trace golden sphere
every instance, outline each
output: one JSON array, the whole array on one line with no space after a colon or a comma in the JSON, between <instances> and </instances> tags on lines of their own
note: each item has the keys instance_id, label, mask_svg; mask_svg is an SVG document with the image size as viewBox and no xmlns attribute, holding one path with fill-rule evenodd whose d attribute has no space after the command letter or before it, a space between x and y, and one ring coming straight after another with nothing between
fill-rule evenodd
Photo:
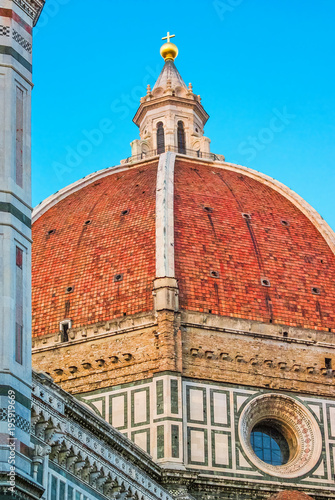
<instances>
[{"instance_id":1,"label":"golden sphere","mask_svg":"<svg viewBox=\"0 0 335 500\"><path fill-rule=\"evenodd\" d=\"M178 53L178 49L176 45L170 42L166 42L168 43L163 44L160 50L160 53L162 57L163 57L165 61L168 60L173 60L177 57Z\"/></svg>"}]
</instances>

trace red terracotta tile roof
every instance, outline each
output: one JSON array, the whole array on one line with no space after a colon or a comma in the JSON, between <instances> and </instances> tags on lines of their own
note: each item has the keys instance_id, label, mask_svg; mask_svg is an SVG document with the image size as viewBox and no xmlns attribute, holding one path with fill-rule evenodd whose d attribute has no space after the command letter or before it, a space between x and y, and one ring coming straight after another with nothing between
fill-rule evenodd
<instances>
[{"instance_id":1,"label":"red terracotta tile roof","mask_svg":"<svg viewBox=\"0 0 335 500\"><path fill-rule=\"evenodd\" d=\"M203 311L226 316L321 330L335 329L335 256L317 229L299 209L285 197L269 186L244 174L195 161L191 162L177 159L175 169L175 268L180 290L180 308L195 311ZM155 277L155 211L157 162L148 162L130 170L112 173L67 196L37 219L33 226L33 336L57 332L62 319L72 319L74 329L120 316L153 310L152 283ZM124 274L121 282L114 281L116 274ZM268 286L262 286L262 279L268 280ZM123 210L130 210L129 215L121 215ZM73 292L66 293L67 287L73 287Z\"/></svg>"},{"instance_id":2,"label":"red terracotta tile roof","mask_svg":"<svg viewBox=\"0 0 335 500\"><path fill-rule=\"evenodd\" d=\"M295 491L284 491L272 496L267 500L314 500L309 496L304 493Z\"/></svg>"},{"instance_id":3,"label":"red terracotta tile roof","mask_svg":"<svg viewBox=\"0 0 335 500\"><path fill-rule=\"evenodd\" d=\"M109 175L71 194L51 208L33 224L32 284L33 296L33 336L58 332L60 320L71 319L74 328L108 320L120 316L153 310L152 282L155 277L155 197L157 162L147 166ZM114 281L117 274L124 274L121 282ZM66 293L67 287L73 287L72 293ZM129 215L122 215L123 210L129 210ZM47 233L55 229L53 235Z\"/></svg>"},{"instance_id":4,"label":"red terracotta tile roof","mask_svg":"<svg viewBox=\"0 0 335 500\"><path fill-rule=\"evenodd\" d=\"M175 247L176 277L179 281L180 308L234 317L315 329L335 329L335 257L320 233L304 214L286 198L270 187L245 175L233 171L177 160L175 170ZM269 281L270 286L262 286L261 278ZM318 288L321 294L312 294L312 287Z\"/></svg>"}]
</instances>

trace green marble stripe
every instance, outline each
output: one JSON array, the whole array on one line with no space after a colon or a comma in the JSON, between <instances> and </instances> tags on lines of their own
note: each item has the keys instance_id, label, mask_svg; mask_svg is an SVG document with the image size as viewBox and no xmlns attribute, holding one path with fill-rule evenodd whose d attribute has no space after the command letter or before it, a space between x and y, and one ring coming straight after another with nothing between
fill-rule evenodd
<instances>
[{"instance_id":1,"label":"green marble stripe","mask_svg":"<svg viewBox=\"0 0 335 500\"><path fill-rule=\"evenodd\" d=\"M31 219L25 215L18 209L13 205L11 203L5 202L0 202L0 212L10 213L12 215L17 219L24 224L29 228L31 228Z\"/></svg>"},{"instance_id":2,"label":"green marble stripe","mask_svg":"<svg viewBox=\"0 0 335 500\"><path fill-rule=\"evenodd\" d=\"M16 50L9 46L0 45L0 54L9 55L13 57L15 59L24 67L31 73L32 73L32 66L23 56L19 54Z\"/></svg>"},{"instance_id":3,"label":"green marble stripe","mask_svg":"<svg viewBox=\"0 0 335 500\"><path fill-rule=\"evenodd\" d=\"M163 414L164 412L164 401L163 384L163 380L160 380L156 381L156 386L157 402L156 400L157 408L157 415Z\"/></svg>"},{"instance_id":4,"label":"green marble stripe","mask_svg":"<svg viewBox=\"0 0 335 500\"><path fill-rule=\"evenodd\" d=\"M157 459L165 458L164 457L164 427L163 425L159 425L158 427L157 425Z\"/></svg>"},{"instance_id":5,"label":"green marble stripe","mask_svg":"<svg viewBox=\"0 0 335 500\"><path fill-rule=\"evenodd\" d=\"M171 382L170 386L171 392L171 413L174 414L178 414L179 410L178 405L178 380L172 379Z\"/></svg>"},{"instance_id":6,"label":"green marble stripe","mask_svg":"<svg viewBox=\"0 0 335 500\"><path fill-rule=\"evenodd\" d=\"M174 417L168 416L164 416L159 418L153 419L154 424L155 423L163 421L183 422L181 421L183 421L182 417Z\"/></svg>"},{"instance_id":7,"label":"green marble stripe","mask_svg":"<svg viewBox=\"0 0 335 500\"><path fill-rule=\"evenodd\" d=\"M8 397L8 391L10 390L15 392L15 401L25 407L25 408L30 409L31 407L31 401L27 397L23 395L17 390L9 386L1 385L0 388L0 396L4 396Z\"/></svg>"},{"instance_id":8,"label":"green marble stripe","mask_svg":"<svg viewBox=\"0 0 335 500\"><path fill-rule=\"evenodd\" d=\"M175 425L171 425L171 439L172 457L175 458L179 458L179 426Z\"/></svg>"}]
</instances>

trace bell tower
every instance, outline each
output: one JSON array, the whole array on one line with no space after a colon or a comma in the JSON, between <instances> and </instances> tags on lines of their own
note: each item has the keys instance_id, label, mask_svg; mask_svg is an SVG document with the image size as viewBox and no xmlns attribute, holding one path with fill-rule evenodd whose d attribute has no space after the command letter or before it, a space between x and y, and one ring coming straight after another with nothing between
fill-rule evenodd
<instances>
[{"instance_id":1,"label":"bell tower","mask_svg":"<svg viewBox=\"0 0 335 500\"><path fill-rule=\"evenodd\" d=\"M131 144L133 156L149 153L159 154L166 151L170 151L195 156L199 153L210 153L210 139L204 136L204 127L209 117L202 105L200 96L193 93L192 84L186 85L176 67L174 61L178 54L178 47L169 40L175 36L169 33L162 39L167 41L162 46L160 52L165 62L164 66L152 90L149 84L147 88L147 95L141 98L140 105L133 120L140 130L140 140L134 140Z\"/></svg>"},{"instance_id":2,"label":"bell tower","mask_svg":"<svg viewBox=\"0 0 335 500\"><path fill-rule=\"evenodd\" d=\"M0 0L0 205L0 472L0 495L5 489L16 498L27 495L23 498L40 498L40 490L29 477L31 473L30 410L32 372L31 357L31 158L31 124L32 56L32 32L44 5L44 0Z\"/></svg>"}]
</instances>

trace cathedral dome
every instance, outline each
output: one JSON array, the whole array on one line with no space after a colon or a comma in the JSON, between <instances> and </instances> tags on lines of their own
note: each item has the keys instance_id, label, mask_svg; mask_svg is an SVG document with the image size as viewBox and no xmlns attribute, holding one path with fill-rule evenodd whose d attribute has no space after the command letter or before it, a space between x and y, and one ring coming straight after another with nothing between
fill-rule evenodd
<instances>
[{"instance_id":1,"label":"cathedral dome","mask_svg":"<svg viewBox=\"0 0 335 500\"><path fill-rule=\"evenodd\" d=\"M262 174L240 166L177 155L175 161L173 186L174 204L170 222L174 227L174 244L175 276L166 276L176 278L179 289L179 309L223 316L325 331L335 330L335 262L330 229L312 208L286 187ZM155 235L159 210L156 206L158 158L124 165L93 174L51 197L35 210L33 229L33 336L58 333L60 321L71 317L72 328L79 328L120 317L143 313L154 310L153 283L157 277L156 260L159 244Z\"/></svg>"},{"instance_id":2,"label":"cathedral dome","mask_svg":"<svg viewBox=\"0 0 335 500\"><path fill-rule=\"evenodd\" d=\"M58 333L61 321L68 320L67 328L78 329L112 320L171 308L175 311L190 311L224 317L286 326L329 332L335 331L335 236L323 219L300 197L275 180L245 167L225 162L224 156L210 153L210 139L203 135L208 115L202 106L200 96L193 93L192 84L187 88L172 59L168 57L152 91L148 87L133 120L140 129L140 138L132 142L132 155L118 166L95 173L51 196L35 210L33 220L33 336ZM172 37L168 31L166 38L168 46Z\"/></svg>"}]
</instances>

